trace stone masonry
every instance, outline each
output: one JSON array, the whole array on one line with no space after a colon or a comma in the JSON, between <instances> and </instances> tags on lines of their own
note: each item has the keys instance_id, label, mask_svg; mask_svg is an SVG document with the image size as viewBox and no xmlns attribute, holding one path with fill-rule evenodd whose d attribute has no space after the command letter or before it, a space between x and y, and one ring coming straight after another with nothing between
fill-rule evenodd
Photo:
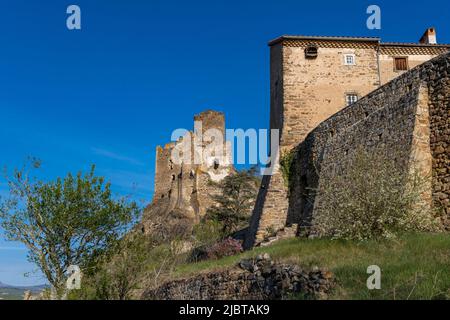
<instances>
[{"instance_id":1,"label":"stone masonry","mask_svg":"<svg viewBox=\"0 0 450 320\"><path fill-rule=\"evenodd\" d=\"M199 222L213 202L210 195L218 191L208 182L213 181L219 181L229 174L234 170L230 159L223 158L230 154L229 150L230 146L225 140L225 121L223 113L209 110L194 116L194 130L186 132L177 142L173 142L162 147L158 146L156 152L155 187L153 202L145 209L141 228L143 232L147 234L154 232L155 228L164 227L154 225L154 216L165 218L163 223L179 224L187 227ZM209 157L204 153L207 148L214 149L214 146L222 150L223 154L216 157L213 151ZM207 138L208 130L215 130L222 140L215 141ZM183 161L177 161L173 158L175 154L179 154ZM189 155L186 162L183 152ZM201 162L194 161L201 158Z\"/></svg>"},{"instance_id":2,"label":"stone masonry","mask_svg":"<svg viewBox=\"0 0 450 320\"><path fill-rule=\"evenodd\" d=\"M450 54L445 54L403 75L365 97L358 102L344 109L318 126L297 148L294 163L295 178L292 185L289 200L289 210L301 226L310 226L314 216L315 205L320 201L304 190L317 189L322 181L322 177L345 169L350 163L359 147L370 152L380 151L402 164L406 173L416 168L427 178L431 172L431 181L429 181L429 204L445 212L443 224L449 229L450 207L449 203L450 191L450 164L448 149L450 142L449 118L450 108Z\"/></svg>"},{"instance_id":3,"label":"stone masonry","mask_svg":"<svg viewBox=\"0 0 450 320\"><path fill-rule=\"evenodd\" d=\"M340 156L344 154L350 156L358 146L367 147L382 145L387 148L403 148L408 158L420 159L420 166L425 170L433 168L433 198L448 209L449 176L448 141L448 75L446 67L448 54L427 64L422 63L449 51L450 45L439 45L433 42L436 30L429 28L419 43L381 43L378 38L362 38L283 36L271 42L271 128L280 130L280 153L282 157L296 147L301 153L298 161L322 167L338 165ZM308 210L312 215L313 205L304 205L304 196L287 189L282 173L264 177L251 222L250 231L245 242L247 248L257 245L270 233L300 222ZM316 172L306 165L302 165L297 184L298 191L316 185L320 179L320 169Z\"/></svg>"},{"instance_id":4,"label":"stone masonry","mask_svg":"<svg viewBox=\"0 0 450 320\"><path fill-rule=\"evenodd\" d=\"M246 259L241 261L235 267L221 271L201 274L191 278L169 281L157 288L147 289L140 298L148 300L277 300L298 297L309 299L326 299L335 285L334 276L331 272L317 269L310 271L306 271L296 265L280 264L273 261L268 254L258 255L255 259Z\"/></svg>"}]
</instances>

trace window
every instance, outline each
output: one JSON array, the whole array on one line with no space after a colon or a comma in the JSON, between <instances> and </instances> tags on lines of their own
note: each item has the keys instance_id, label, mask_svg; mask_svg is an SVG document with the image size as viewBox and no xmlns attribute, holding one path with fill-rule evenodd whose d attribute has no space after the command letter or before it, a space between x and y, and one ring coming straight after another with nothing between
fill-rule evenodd
<instances>
[{"instance_id":1,"label":"window","mask_svg":"<svg viewBox=\"0 0 450 320\"><path fill-rule=\"evenodd\" d=\"M355 65L356 63L355 55L353 54L345 54L344 57L344 64L347 65Z\"/></svg>"},{"instance_id":2,"label":"window","mask_svg":"<svg viewBox=\"0 0 450 320\"><path fill-rule=\"evenodd\" d=\"M317 57L318 55L318 49L317 45L313 44L312 45L308 45L305 49L305 57L309 59L313 59Z\"/></svg>"},{"instance_id":3,"label":"window","mask_svg":"<svg viewBox=\"0 0 450 320\"><path fill-rule=\"evenodd\" d=\"M218 160L216 159L215 158L213 166L215 171L216 170L219 168L220 164Z\"/></svg>"},{"instance_id":4,"label":"window","mask_svg":"<svg viewBox=\"0 0 450 320\"><path fill-rule=\"evenodd\" d=\"M348 106L356 102L357 102L358 98L358 95L353 93L351 94L346 94L346 105Z\"/></svg>"},{"instance_id":5,"label":"window","mask_svg":"<svg viewBox=\"0 0 450 320\"><path fill-rule=\"evenodd\" d=\"M408 62L406 57L398 57L394 58L394 70L397 71L403 71L408 70Z\"/></svg>"}]
</instances>

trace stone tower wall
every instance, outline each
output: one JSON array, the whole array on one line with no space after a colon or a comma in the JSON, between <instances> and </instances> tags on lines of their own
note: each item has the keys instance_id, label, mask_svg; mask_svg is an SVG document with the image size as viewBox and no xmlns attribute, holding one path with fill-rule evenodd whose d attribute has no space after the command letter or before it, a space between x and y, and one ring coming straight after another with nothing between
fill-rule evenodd
<instances>
[{"instance_id":1,"label":"stone tower wall","mask_svg":"<svg viewBox=\"0 0 450 320\"><path fill-rule=\"evenodd\" d=\"M194 161L196 156L202 157L206 146L216 145L220 143L220 147L226 152L230 145L225 142L225 124L224 113L209 110L194 116L195 127L193 131L189 131L176 142L169 143L163 147L158 146L156 151L155 182L153 201L144 214L143 221L145 226L146 215L154 214L156 210L158 215L173 216L174 220L179 219L185 223L189 221L196 224L205 215L208 208L215 203L211 197L217 190L209 184L211 180L219 181L232 172L233 168L231 162L225 162L214 165L214 159L206 159L202 164ZM190 151L190 161L182 162L176 161L173 157L174 151L183 150L186 145ZM210 129L218 129L224 141L208 141L204 138L205 132Z\"/></svg>"}]
</instances>

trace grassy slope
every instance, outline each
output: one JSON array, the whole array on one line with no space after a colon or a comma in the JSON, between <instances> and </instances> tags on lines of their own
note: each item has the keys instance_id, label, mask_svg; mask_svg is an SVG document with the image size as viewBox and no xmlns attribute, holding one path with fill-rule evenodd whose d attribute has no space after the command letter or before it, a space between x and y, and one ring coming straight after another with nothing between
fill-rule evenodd
<instances>
[{"instance_id":1,"label":"grassy slope","mask_svg":"<svg viewBox=\"0 0 450 320\"><path fill-rule=\"evenodd\" d=\"M377 242L373 241L361 243L345 241L334 241L323 239L312 240L296 239L279 242L270 247L256 249L237 256L229 257L220 260L181 265L176 271L175 277L185 277L200 272L211 271L231 266L244 257L254 256L265 251L278 261L296 263L307 268L315 266L333 271L338 281L338 286L333 294L332 299L450 299L450 234L433 235L429 234L403 236L400 240L393 241ZM367 275L366 270L369 265L377 265L382 269L381 290L368 290L366 286Z\"/></svg>"}]
</instances>

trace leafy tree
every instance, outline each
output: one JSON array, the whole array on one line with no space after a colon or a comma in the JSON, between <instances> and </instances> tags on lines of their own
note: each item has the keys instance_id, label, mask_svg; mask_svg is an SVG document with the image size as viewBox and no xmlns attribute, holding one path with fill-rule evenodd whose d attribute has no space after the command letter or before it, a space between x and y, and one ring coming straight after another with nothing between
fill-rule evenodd
<instances>
[{"instance_id":1,"label":"leafy tree","mask_svg":"<svg viewBox=\"0 0 450 320\"><path fill-rule=\"evenodd\" d=\"M39 168L41 162L33 160L30 165L24 166L21 170L16 169L11 178L6 174L10 192L9 198L0 202L0 222L8 240L22 242L28 249L28 259L37 265L55 290L58 296L62 296L64 290L67 270L72 265L78 265L83 272L95 266L96 260L117 242L138 215L139 211L135 202L129 202L124 198L114 200L110 188L110 183L105 183L104 178L95 176L95 166L92 167L89 173L84 175L80 172L76 176L69 174L63 179L59 178L50 182L44 182L30 176L30 169Z\"/></svg>"},{"instance_id":2,"label":"leafy tree","mask_svg":"<svg viewBox=\"0 0 450 320\"><path fill-rule=\"evenodd\" d=\"M260 182L259 178L256 174L256 167L249 170L238 171L226 177L221 182L210 182L220 191L216 194L210 195L216 204L207 210L206 218L220 222L222 225L222 236L226 236L235 231L240 227L242 227L247 223L255 202Z\"/></svg>"}]
</instances>

